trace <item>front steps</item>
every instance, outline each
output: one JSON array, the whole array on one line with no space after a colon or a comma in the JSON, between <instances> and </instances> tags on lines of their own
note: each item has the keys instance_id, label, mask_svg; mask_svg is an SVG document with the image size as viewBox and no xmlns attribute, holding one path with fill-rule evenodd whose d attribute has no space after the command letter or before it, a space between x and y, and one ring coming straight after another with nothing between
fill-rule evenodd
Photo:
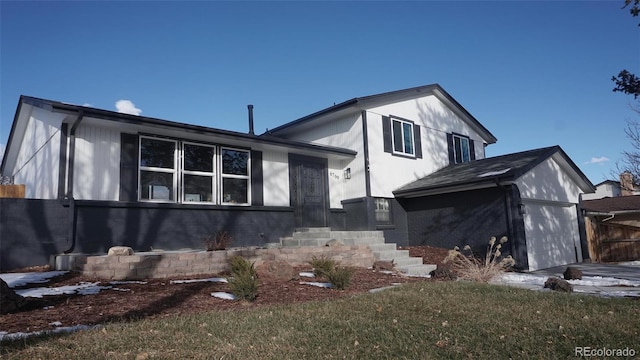
<instances>
[{"instance_id":1,"label":"front steps","mask_svg":"<svg viewBox=\"0 0 640 360\"><path fill-rule=\"evenodd\" d=\"M385 243L384 235L382 231L333 231L329 228L325 227L319 228L297 228L291 237L282 238L281 243L283 247L319 246L325 246L330 240L336 240L345 245L367 245L371 250L377 260L393 261L397 270L407 275L419 276L423 275L427 275L432 271L436 269L436 265L423 264L422 258L418 257L409 257L409 250L397 250L397 245L393 243Z\"/></svg>"}]
</instances>

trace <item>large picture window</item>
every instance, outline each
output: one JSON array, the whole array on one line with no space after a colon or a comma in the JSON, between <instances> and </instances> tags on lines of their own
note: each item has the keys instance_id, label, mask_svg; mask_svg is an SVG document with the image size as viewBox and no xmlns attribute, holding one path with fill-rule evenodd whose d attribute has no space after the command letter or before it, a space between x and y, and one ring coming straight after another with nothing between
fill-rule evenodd
<instances>
[{"instance_id":1,"label":"large picture window","mask_svg":"<svg viewBox=\"0 0 640 360\"><path fill-rule=\"evenodd\" d=\"M248 205L250 201L250 151L223 147L142 136L140 140L139 185L139 200L144 201L193 203Z\"/></svg>"}]
</instances>

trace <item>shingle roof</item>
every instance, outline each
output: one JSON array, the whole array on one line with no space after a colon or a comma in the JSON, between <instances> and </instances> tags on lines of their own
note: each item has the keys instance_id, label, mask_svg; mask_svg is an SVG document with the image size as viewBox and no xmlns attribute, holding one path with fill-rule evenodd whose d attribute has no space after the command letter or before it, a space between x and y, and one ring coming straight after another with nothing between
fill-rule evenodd
<instances>
[{"instance_id":1,"label":"shingle roof","mask_svg":"<svg viewBox=\"0 0 640 360\"><path fill-rule=\"evenodd\" d=\"M548 147L477 160L448 166L434 173L401 187L393 192L396 197L407 197L414 196L419 193L432 193L443 192L461 187L479 188L485 186L489 186L498 182L515 180L545 160L557 153L561 154L567 162L584 182L593 189L593 185L591 183L570 159L559 146Z\"/></svg>"},{"instance_id":2,"label":"shingle roof","mask_svg":"<svg viewBox=\"0 0 640 360\"><path fill-rule=\"evenodd\" d=\"M583 201L583 208L588 211L595 212L611 213L623 211L640 211L640 195L634 195L632 196L628 196L608 197L600 199L588 200Z\"/></svg>"}]
</instances>

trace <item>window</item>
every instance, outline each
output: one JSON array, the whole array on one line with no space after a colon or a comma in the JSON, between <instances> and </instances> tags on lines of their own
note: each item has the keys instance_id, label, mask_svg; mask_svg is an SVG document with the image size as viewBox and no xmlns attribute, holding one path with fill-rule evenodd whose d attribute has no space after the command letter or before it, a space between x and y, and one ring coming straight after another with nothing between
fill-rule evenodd
<instances>
[{"instance_id":1,"label":"window","mask_svg":"<svg viewBox=\"0 0 640 360\"><path fill-rule=\"evenodd\" d=\"M235 149L217 146L148 137L140 137L139 184L140 201L195 203L224 204L241 204L245 205L250 203L250 152L246 150Z\"/></svg>"},{"instance_id":2,"label":"window","mask_svg":"<svg viewBox=\"0 0 640 360\"><path fill-rule=\"evenodd\" d=\"M249 182L249 152L235 149L222 148L222 204L245 204L249 202L248 196Z\"/></svg>"},{"instance_id":3,"label":"window","mask_svg":"<svg viewBox=\"0 0 640 360\"><path fill-rule=\"evenodd\" d=\"M214 170L215 152L215 148L211 146L187 143L183 143L183 165L182 180L183 202L214 202L215 196L215 175Z\"/></svg>"},{"instance_id":4,"label":"window","mask_svg":"<svg viewBox=\"0 0 640 360\"><path fill-rule=\"evenodd\" d=\"M376 198L375 201L375 210L374 208L376 223L381 224L391 224L391 215L389 199L383 198Z\"/></svg>"},{"instance_id":5,"label":"window","mask_svg":"<svg viewBox=\"0 0 640 360\"><path fill-rule=\"evenodd\" d=\"M415 155L414 146L414 135L413 124L414 123L398 119L392 118L392 131L393 149L394 153L399 153L413 156Z\"/></svg>"},{"instance_id":6,"label":"window","mask_svg":"<svg viewBox=\"0 0 640 360\"><path fill-rule=\"evenodd\" d=\"M159 201L174 201L176 195L177 183L177 172L176 141L163 140L143 137L140 141L140 198L144 200Z\"/></svg>"},{"instance_id":7,"label":"window","mask_svg":"<svg viewBox=\"0 0 640 360\"><path fill-rule=\"evenodd\" d=\"M450 159L454 164L458 164L470 161L475 159L475 151L473 145L473 141L467 136L460 135L456 134L451 134L451 142Z\"/></svg>"}]
</instances>

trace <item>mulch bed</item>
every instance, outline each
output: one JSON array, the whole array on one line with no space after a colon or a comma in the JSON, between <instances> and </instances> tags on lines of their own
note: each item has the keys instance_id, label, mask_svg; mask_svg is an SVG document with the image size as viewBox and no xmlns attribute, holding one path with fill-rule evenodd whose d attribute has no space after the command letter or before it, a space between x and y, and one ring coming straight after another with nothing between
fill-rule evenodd
<instances>
[{"instance_id":1,"label":"mulch bed","mask_svg":"<svg viewBox=\"0 0 640 360\"><path fill-rule=\"evenodd\" d=\"M94 295L65 295L45 296L41 298L25 298L27 304L17 312L0 316L0 330L9 333L48 330L56 328L52 323L62 323L58 326L90 325L131 321L144 318L159 318L176 315L212 311L232 311L269 305L290 304L314 301L327 301L365 293L372 289L388 286L397 283L433 280L424 278L408 277L365 269L357 269L350 284L346 290L329 289L300 284L300 281L319 281L312 279L304 278L282 282L261 278L257 299L252 303L225 300L211 296L212 292L229 292L228 285L224 283L201 282L177 284L170 283L170 279L148 280L146 284L133 283L110 285L108 281L90 278L71 272L52 279L47 284L31 284L24 287L56 287L66 285L75 285L81 282L100 282L100 286L113 286ZM411 256L423 257L424 263L442 265L442 261L448 250L421 246L400 248L409 250ZM302 271L311 269L307 267L295 269ZM213 275L199 277L204 279Z\"/></svg>"}]
</instances>

